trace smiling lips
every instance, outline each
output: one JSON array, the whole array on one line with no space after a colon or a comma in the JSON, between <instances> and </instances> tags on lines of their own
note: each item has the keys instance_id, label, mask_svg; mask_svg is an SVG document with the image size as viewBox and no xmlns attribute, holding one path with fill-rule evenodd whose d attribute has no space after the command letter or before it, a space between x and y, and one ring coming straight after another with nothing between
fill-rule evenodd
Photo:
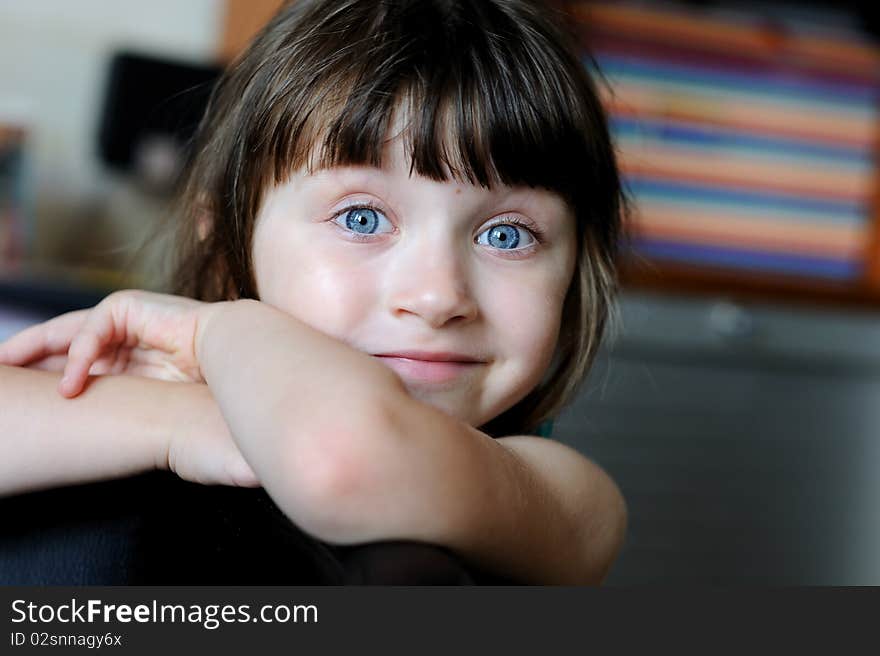
<instances>
[{"instance_id":1,"label":"smiling lips","mask_svg":"<svg viewBox=\"0 0 880 656\"><path fill-rule=\"evenodd\" d=\"M406 380L428 383L442 383L449 382L485 363L465 354L445 352L402 351L376 355L380 360Z\"/></svg>"}]
</instances>

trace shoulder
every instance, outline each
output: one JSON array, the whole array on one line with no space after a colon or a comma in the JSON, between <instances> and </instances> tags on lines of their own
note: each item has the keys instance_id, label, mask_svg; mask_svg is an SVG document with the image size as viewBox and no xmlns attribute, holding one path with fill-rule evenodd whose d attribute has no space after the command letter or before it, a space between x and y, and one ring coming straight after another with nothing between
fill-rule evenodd
<instances>
[{"instance_id":1,"label":"shoulder","mask_svg":"<svg viewBox=\"0 0 880 656\"><path fill-rule=\"evenodd\" d=\"M563 513L582 529L581 536L591 549L607 555L609 564L622 545L626 530L628 512L623 495L611 476L598 465L574 448L552 439L526 435L516 435L498 438L497 442L513 454L530 473L530 477L548 494L555 499Z\"/></svg>"}]
</instances>

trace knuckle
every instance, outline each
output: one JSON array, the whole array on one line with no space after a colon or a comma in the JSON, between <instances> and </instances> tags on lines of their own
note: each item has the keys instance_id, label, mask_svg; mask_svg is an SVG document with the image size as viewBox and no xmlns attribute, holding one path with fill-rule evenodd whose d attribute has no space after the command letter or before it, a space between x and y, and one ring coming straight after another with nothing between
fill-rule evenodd
<instances>
[{"instance_id":1,"label":"knuckle","mask_svg":"<svg viewBox=\"0 0 880 656\"><path fill-rule=\"evenodd\" d=\"M94 351L98 343L97 337L91 333L81 333L73 341L69 350L70 357L75 357L79 358L86 357L90 357Z\"/></svg>"},{"instance_id":2,"label":"knuckle","mask_svg":"<svg viewBox=\"0 0 880 656\"><path fill-rule=\"evenodd\" d=\"M141 290L131 289L127 289L123 290L118 290L113 292L106 297L102 303L110 306L123 305L141 297Z\"/></svg>"},{"instance_id":3,"label":"knuckle","mask_svg":"<svg viewBox=\"0 0 880 656\"><path fill-rule=\"evenodd\" d=\"M115 306L117 306L126 302L127 296L126 291L115 291L106 297L97 305L95 309L111 309Z\"/></svg>"},{"instance_id":4,"label":"knuckle","mask_svg":"<svg viewBox=\"0 0 880 656\"><path fill-rule=\"evenodd\" d=\"M65 330L63 323L60 321L50 321L35 328L35 335L41 332L44 340L49 349L54 350L64 347L70 340L69 331Z\"/></svg>"},{"instance_id":5,"label":"knuckle","mask_svg":"<svg viewBox=\"0 0 880 656\"><path fill-rule=\"evenodd\" d=\"M136 289L127 289L122 291L122 294L128 299L142 299L146 293L144 290Z\"/></svg>"},{"instance_id":6,"label":"knuckle","mask_svg":"<svg viewBox=\"0 0 880 656\"><path fill-rule=\"evenodd\" d=\"M51 348L57 346L61 346L61 337L56 326L48 322L43 328L44 335L47 345Z\"/></svg>"}]
</instances>

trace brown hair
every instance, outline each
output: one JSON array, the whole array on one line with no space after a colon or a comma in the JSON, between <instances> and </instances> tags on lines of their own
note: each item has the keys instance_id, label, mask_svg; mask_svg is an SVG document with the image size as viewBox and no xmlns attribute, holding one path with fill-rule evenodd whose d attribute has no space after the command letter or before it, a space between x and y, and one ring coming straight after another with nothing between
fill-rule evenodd
<instances>
[{"instance_id":1,"label":"brown hair","mask_svg":"<svg viewBox=\"0 0 880 656\"><path fill-rule=\"evenodd\" d=\"M180 220L175 232L170 291L208 301L257 296L251 256L254 224L265 189L286 179L293 170L349 165L380 165L393 111L402 108L408 121L403 134L415 173L438 181L452 178L489 187L496 184L537 186L559 193L572 206L577 222L578 248L576 269L564 304L562 324L555 357L543 381L523 399L482 428L493 435L530 431L568 402L590 367L613 305L616 256L623 208L620 182L604 113L571 34L562 29L547 6L527 0L302 0L286 3L218 82L196 136L180 197Z\"/></svg>"}]
</instances>

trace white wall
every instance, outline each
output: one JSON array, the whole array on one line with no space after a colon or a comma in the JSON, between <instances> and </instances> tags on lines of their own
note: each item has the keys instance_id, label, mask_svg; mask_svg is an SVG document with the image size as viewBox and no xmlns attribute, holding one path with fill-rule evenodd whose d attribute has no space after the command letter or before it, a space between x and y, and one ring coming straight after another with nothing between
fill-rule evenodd
<instances>
[{"instance_id":1,"label":"white wall","mask_svg":"<svg viewBox=\"0 0 880 656\"><path fill-rule=\"evenodd\" d=\"M211 61L220 40L225 0L0 0L0 121L23 121L29 128L29 156L32 171L37 257L66 257L65 251L73 248L65 234L81 234L90 213L99 214L107 199L118 191L119 182L106 174L96 156L96 132L110 56L119 48L193 61Z\"/></svg>"}]
</instances>

